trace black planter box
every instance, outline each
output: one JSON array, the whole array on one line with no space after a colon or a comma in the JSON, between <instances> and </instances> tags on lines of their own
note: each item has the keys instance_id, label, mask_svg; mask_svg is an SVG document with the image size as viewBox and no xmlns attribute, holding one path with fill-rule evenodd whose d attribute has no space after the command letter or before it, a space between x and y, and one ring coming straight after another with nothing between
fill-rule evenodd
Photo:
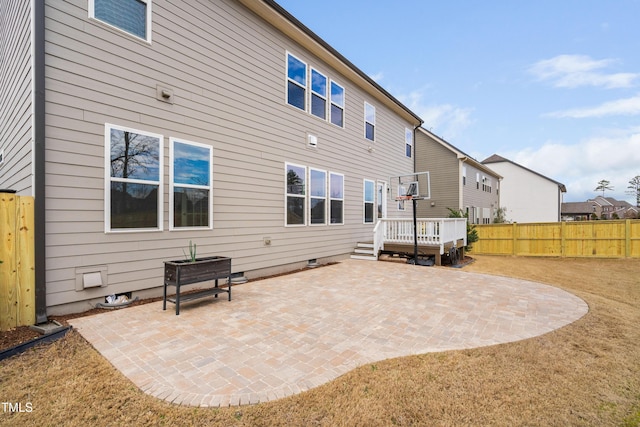
<instances>
[{"instance_id":1,"label":"black planter box","mask_svg":"<svg viewBox=\"0 0 640 427\"><path fill-rule=\"evenodd\" d=\"M176 304L176 315L178 315L181 301L186 301L209 296L213 296L217 298L218 294L224 292L228 293L228 300L231 301L231 284L226 288L220 288L217 281L222 278L229 278L231 275L231 258L220 256L213 256L211 257L199 258L194 261L185 260L167 261L164 262L164 289L163 310L166 310L166 301ZM197 292L181 296L180 293L182 286L206 281L215 281L215 287ZM175 298L167 298L167 286L176 286L176 292Z\"/></svg>"}]
</instances>

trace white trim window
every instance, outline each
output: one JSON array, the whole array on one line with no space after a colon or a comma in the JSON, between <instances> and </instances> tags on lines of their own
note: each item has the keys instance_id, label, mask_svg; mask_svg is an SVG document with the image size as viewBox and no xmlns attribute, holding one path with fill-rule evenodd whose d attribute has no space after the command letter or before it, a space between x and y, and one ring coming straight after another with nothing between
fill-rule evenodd
<instances>
[{"instance_id":1,"label":"white trim window","mask_svg":"<svg viewBox=\"0 0 640 427\"><path fill-rule=\"evenodd\" d=\"M410 128L405 128L405 154L407 158L412 158L413 148L413 132Z\"/></svg>"},{"instance_id":2,"label":"white trim window","mask_svg":"<svg viewBox=\"0 0 640 427\"><path fill-rule=\"evenodd\" d=\"M162 229L163 219L163 193L162 189L163 167L163 135L151 133L105 123L105 232L124 231L157 231Z\"/></svg>"},{"instance_id":3,"label":"white trim window","mask_svg":"<svg viewBox=\"0 0 640 427\"><path fill-rule=\"evenodd\" d=\"M375 116L376 114L375 107L365 101L364 108L365 130L365 138L374 141L375 139Z\"/></svg>"},{"instance_id":4,"label":"white trim window","mask_svg":"<svg viewBox=\"0 0 640 427\"><path fill-rule=\"evenodd\" d=\"M306 112L307 69L307 64L290 53L287 53L287 103Z\"/></svg>"},{"instance_id":5,"label":"white trim window","mask_svg":"<svg viewBox=\"0 0 640 427\"><path fill-rule=\"evenodd\" d=\"M327 118L327 98L328 78L313 68L311 68L311 92L310 109L311 114L324 120Z\"/></svg>"},{"instance_id":6,"label":"white trim window","mask_svg":"<svg viewBox=\"0 0 640 427\"><path fill-rule=\"evenodd\" d=\"M374 223L375 219L375 181L366 179L363 179L363 223L368 224Z\"/></svg>"},{"instance_id":7,"label":"white trim window","mask_svg":"<svg viewBox=\"0 0 640 427\"><path fill-rule=\"evenodd\" d=\"M463 166L462 169L462 182L463 186L466 186L467 170L466 166Z\"/></svg>"},{"instance_id":8,"label":"white trim window","mask_svg":"<svg viewBox=\"0 0 640 427\"><path fill-rule=\"evenodd\" d=\"M285 178L286 182L285 187L285 226L302 226L306 225L306 220L305 216L306 208L306 166L285 163Z\"/></svg>"},{"instance_id":9,"label":"white trim window","mask_svg":"<svg viewBox=\"0 0 640 427\"><path fill-rule=\"evenodd\" d=\"M338 173L330 172L329 179L329 194L330 224L337 225L344 224L344 175Z\"/></svg>"},{"instance_id":10,"label":"white trim window","mask_svg":"<svg viewBox=\"0 0 640 427\"><path fill-rule=\"evenodd\" d=\"M326 225L327 199L327 172L319 169L309 168L309 206L310 214L309 216L311 225Z\"/></svg>"},{"instance_id":11,"label":"white trim window","mask_svg":"<svg viewBox=\"0 0 640 427\"><path fill-rule=\"evenodd\" d=\"M89 0L88 7L89 18L97 20L119 30L151 43L152 9L152 0Z\"/></svg>"},{"instance_id":12,"label":"white trim window","mask_svg":"<svg viewBox=\"0 0 640 427\"><path fill-rule=\"evenodd\" d=\"M212 146L188 141L177 138L170 138L170 165L169 176L170 180L169 197L169 219L170 229L209 229L213 228L212 207L212 177L213 173Z\"/></svg>"},{"instance_id":13,"label":"white trim window","mask_svg":"<svg viewBox=\"0 0 640 427\"><path fill-rule=\"evenodd\" d=\"M331 95L330 118L331 123L335 125L343 128L344 126L345 93L345 89L337 83L335 81L331 81L330 84Z\"/></svg>"}]
</instances>

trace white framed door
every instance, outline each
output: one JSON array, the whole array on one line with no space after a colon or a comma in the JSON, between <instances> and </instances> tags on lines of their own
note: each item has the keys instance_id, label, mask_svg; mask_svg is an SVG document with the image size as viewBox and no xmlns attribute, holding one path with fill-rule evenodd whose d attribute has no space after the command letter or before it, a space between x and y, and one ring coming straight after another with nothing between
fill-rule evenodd
<instances>
[{"instance_id":1,"label":"white framed door","mask_svg":"<svg viewBox=\"0 0 640 427\"><path fill-rule=\"evenodd\" d=\"M377 181L376 193L377 213L377 218L379 219L383 218L387 218L387 182L383 181Z\"/></svg>"}]
</instances>

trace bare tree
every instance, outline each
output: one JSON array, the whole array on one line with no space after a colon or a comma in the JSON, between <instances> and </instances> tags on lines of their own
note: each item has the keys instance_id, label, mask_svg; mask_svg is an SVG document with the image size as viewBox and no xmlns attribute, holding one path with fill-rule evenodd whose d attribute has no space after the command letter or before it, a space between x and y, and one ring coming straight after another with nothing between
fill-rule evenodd
<instances>
[{"instance_id":1,"label":"bare tree","mask_svg":"<svg viewBox=\"0 0 640 427\"><path fill-rule=\"evenodd\" d=\"M602 191L603 198L606 190L610 190L610 191L614 190L614 187L610 185L610 181L606 180L602 179L604 180L599 181L597 186L594 191Z\"/></svg>"},{"instance_id":2,"label":"bare tree","mask_svg":"<svg viewBox=\"0 0 640 427\"><path fill-rule=\"evenodd\" d=\"M635 196L636 200L636 207L640 207L640 175L637 175L629 181L629 185L627 188L626 194L629 194Z\"/></svg>"}]
</instances>

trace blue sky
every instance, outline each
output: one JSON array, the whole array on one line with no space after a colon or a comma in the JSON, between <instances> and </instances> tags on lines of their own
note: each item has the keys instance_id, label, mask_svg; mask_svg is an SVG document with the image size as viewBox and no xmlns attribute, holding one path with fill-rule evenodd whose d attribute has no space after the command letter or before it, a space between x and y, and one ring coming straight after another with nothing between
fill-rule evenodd
<instances>
[{"instance_id":1,"label":"blue sky","mask_svg":"<svg viewBox=\"0 0 640 427\"><path fill-rule=\"evenodd\" d=\"M277 0L278 3L421 117L425 127L480 161L493 154L498 154L566 185L565 201L583 201L596 195L594 190L601 179L608 179L615 189L604 194L634 203L636 198L625 193L629 180L640 172L640 0L605 0L463 1L396 0L392 2L363 0L325 0L318 2L303 0Z\"/></svg>"}]
</instances>

